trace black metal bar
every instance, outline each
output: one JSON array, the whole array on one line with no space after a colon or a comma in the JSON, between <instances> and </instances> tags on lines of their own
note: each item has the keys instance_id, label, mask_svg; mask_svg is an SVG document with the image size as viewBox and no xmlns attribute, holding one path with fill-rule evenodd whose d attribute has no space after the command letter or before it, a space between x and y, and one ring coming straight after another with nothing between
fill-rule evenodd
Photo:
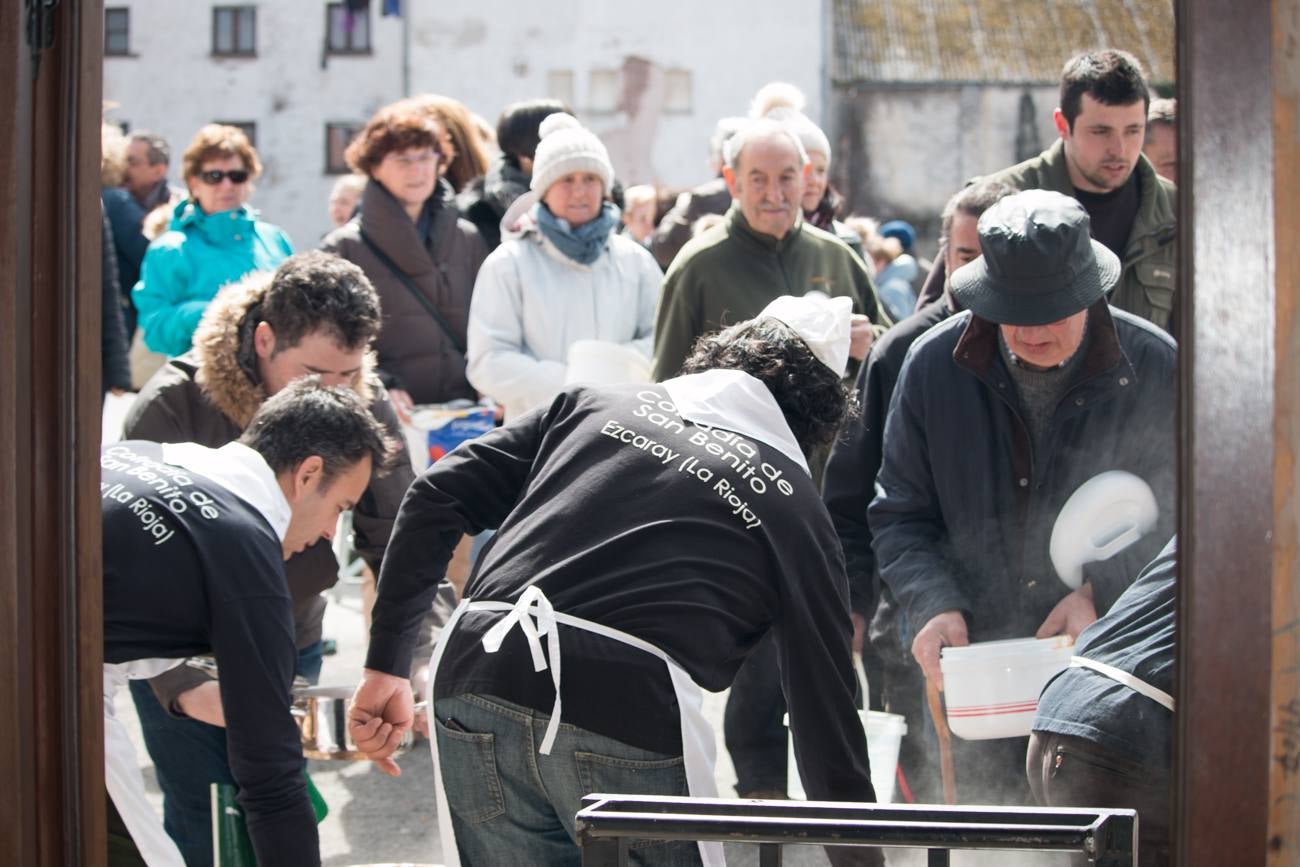
<instances>
[{"instance_id":1,"label":"black metal bar","mask_svg":"<svg viewBox=\"0 0 1300 867\"><path fill-rule=\"evenodd\" d=\"M927 867L949 867L950 863L950 852L948 849L934 848L930 848L927 854Z\"/></svg>"},{"instance_id":2,"label":"black metal bar","mask_svg":"<svg viewBox=\"0 0 1300 867\"><path fill-rule=\"evenodd\" d=\"M1136 857L1136 814L1130 810L1044 809L922 805L885 805L824 802L768 801L589 795L576 818L580 841L585 846L598 839L717 840L763 844L866 845L928 849L930 864L947 864L950 849L1021 850L1079 852L1105 867L1129 867Z\"/></svg>"},{"instance_id":3,"label":"black metal bar","mask_svg":"<svg viewBox=\"0 0 1300 867\"><path fill-rule=\"evenodd\" d=\"M620 837L602 838L584 838L580 835L582 858L582 867L628 867L628 845L627 838Z\"/></svg>"},{"instance_id":4,"label":"black metal bar","mask_svg":"<svg viewBox=\"0 0 1300 867\"><path fill-rule=\"evenodd\" d=\"M763 844L759 846L759 867L782 867L783 857L781 844Z\"/></svg>"}]
</instances>

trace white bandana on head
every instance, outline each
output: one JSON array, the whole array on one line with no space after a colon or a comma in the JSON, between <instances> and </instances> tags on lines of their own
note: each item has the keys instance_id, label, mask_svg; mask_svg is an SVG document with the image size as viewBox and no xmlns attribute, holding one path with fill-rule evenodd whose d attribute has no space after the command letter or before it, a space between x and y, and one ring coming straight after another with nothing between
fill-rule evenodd
<instances>
[{"instance_id":1,"label":"white bandana on head","mask_svg":"<svg viewBox=\"0 0 1300 867\"><path fill-rule=\"evenodd\" d=\"M759 318L772 317L789 326L808 346L814 356L842 378L846 374L849 356L852 299L846 296L830 297L813 290L802 297L784 295L774 300L759 314Z\"/></svg>"}]
</instances>

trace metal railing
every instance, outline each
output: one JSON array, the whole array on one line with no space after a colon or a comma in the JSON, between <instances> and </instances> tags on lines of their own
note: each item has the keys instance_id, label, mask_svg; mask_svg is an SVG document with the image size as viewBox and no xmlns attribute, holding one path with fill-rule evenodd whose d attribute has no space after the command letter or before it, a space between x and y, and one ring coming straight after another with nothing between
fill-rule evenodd
<instances>
[{"instance_id":1,"label":"metal railing","mask_svg":"<svg viewBox=\"0 0 1300 867\"><path fill-rule=\"evenodd\" d=\"M1137 857L1137 812L1127 809L1030 808L717 799L596 794L586 796L575 819L584 867L626 867L630 842L636 840L688 840L759 844L761 867L780 867L782 845L795 844L927 848L929 867L948 866L950 850L1012 850L1084 853L1097 867L1133 867Z\"/></svg>"}]
</instances>

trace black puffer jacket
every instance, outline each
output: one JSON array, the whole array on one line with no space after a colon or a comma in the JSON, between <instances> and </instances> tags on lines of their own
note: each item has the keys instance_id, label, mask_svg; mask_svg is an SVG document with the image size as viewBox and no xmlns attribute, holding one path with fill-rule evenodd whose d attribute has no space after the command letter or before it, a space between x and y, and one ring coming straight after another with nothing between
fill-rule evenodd
<instances>
[{"instance_id":1,"label":"black puffer jacket","mask_svg":"<svg viewBox=\"0 0 1300 867\"><path fill-rule=\"evenodd\" d=\"M880 574L902 608L903 647L935 614L955 609L965 612L972 641L1031 636L1069 588L1057 577L1049 555L1049 536L1063 504L1081 484L1105 470L1125 470L1147 481L1161 510L1157 529L1109 560L1084 567L1084 579L1092 584L1097 612L1103 614L1173 533L1175 518L1175 344L1153 325L1101 303L1090 308L1086 354L1058 406L1043 441L1051 444L1046 454L1034 454L1013 381L999 351L997 326L965 312L937 326L913 345L903 366L886 423L883 460L869 517Z\"/></svg>"},{"instance_id":2,"label":"black puffer jacket","mask_svg":"<svg viewBox=\"0 0 1300 867\"><path fill-rule=\"evenodd\" d=\"M488 253L500 245L501 238L501 222L506 212L514 201L528 191L531 177L520 169L508 163L500 161L494 163L485 176L473 180L457 197L457 205L462 217L472 223L478 230Z\"/></svg>"}]
</instances>

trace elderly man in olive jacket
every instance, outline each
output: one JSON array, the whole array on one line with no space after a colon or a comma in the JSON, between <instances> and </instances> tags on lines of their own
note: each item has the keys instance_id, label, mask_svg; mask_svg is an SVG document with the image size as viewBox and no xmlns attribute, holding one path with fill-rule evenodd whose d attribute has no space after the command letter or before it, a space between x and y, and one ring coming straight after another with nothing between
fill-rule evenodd
<instances>
[{"instance_id":1,"label":"elderly man in olive jacket","mask_svg":"<svg viewBox=\"0 0 1300 867\"><path fill-rule=\"evenodd\" d=\"M252 275L220 292L209 307L196 332L192 351L170 360L145 384L124 425L126 438L167 443L194 442L214 449L237 439L266 398L302 376L315 375L326 385L350 385L368 402L371 412L399 445L404 442L393 407L373 371L369 347L380 327L379 298L359 267L330 254L312 252L291 256L272 274ZM145 742L153 759L164 796L165 825L191 864L211 862L211 820L209 816L209 782L234 783L227 762L223 713L215 680L183 665L148 682L132 681L132 694L140 714ZM339 566L326 538L284 563L293 603L300 673L313 680L320 667L321 623L325 605L321 592L337 582ZM388 476L376 472L352 513L356 550L377 572L402 498L414 476L404 446Z\"/></svg>"},{"instance_id":2,"label":"elderly man in olive jacket","mask_svg":"<svg viewBox=\"0 0 1300 867\"><path fill-rule=\"evenodd\" d=\"M830 296L852 297L856 316L850 357L860 362L869 350L875 326L890 324L878 302L871 277L862 261L839 239L804 222L800 203L810 160L798 137L788 128L772 120L751 121L726 142L724 176L734 201L723 222L685 244L664 279L655 328L654 377L658 382L673 377L699 337L752 317L781 295L802 296L814 290Z\"/></svg>"},{"instance_id":3,"label":"elderly man in olive jacket","mask_svg":"<svg viewBox=\"0 0 1300 867\"><path fill-rule=\"evenodd\" d=\"M957 302L968 309L930 330L907 353L886 420L883 459L868 516L881 577L901 608L900 637L930 682L941 687L940 648L978 641L1075 635L1109 608L1173 532L1174 514L1175 345L1169 337L1145 321L1108 306L1105 295L1121 275L1118 257L1089 236L1089 218L1079 202L1058 193L1033 189L1003 199L983 213L978 225L982 257L956 270L949 285ZM1131 473L1151 488L1160 513L1156 530L1109 559L1083 565L1081 586L1072 591L1057 574L1048 548L1053 526L1068 498L1084 483L1107 470ZM1023 772L1024 740L964 742L967 771L957 752L959 799L969 802L1027 802Z\"/></svg>"}]
</instances>

